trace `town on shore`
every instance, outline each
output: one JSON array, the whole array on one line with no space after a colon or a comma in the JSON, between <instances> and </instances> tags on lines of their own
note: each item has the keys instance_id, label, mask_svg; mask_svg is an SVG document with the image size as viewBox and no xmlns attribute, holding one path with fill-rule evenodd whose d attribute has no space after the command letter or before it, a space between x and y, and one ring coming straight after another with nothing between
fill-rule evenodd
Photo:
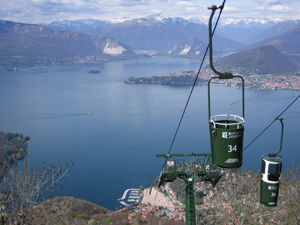
<instances>
[{"instance_id":1,"label":"town on shore","mask_svg":"<svg viewBox=\"0 0 300 225\"><path fill-rule=\"evenodd\" d=\"M139 200L134 202L132 205L122 204L127 206L113 212L115 213L128 212L128 220L133 221L138 215L142 221L146 221L148 215L153 214L160 218L164 218L168 220L185 222L185 204L179 201L178 196L179 195L172 187L171 183L167 183L159 188L153 186L149 188L141 189L126 189L121 199L124 200L125 196L131 191L138 191L140 196ZM207 210L210 203L210 198L213 194L212 189L212 185L204 181L195 183L195 191L205 193L203 200L203 204L196 205L196 209L199 210L203 209Z\"/></svg>"},{"instance_id":2,"label":"town on shore","mask_svg":"<svg viewBox=\"0 0 300 225\"><path fill-rule=\"evenodd\" d=\"M247 224L241 221L253 222L250 224L265 224L264 220L274 224L284 220L294 212L295 205L289 205L289 201L296 201L292 196L288 197L287 191L291 191L296 194L299 190L292 181L290 187L288 183L281 184L290 188L281 189L281 193L279 198L277 207L266 207L259 202L260 195L258 188L260 184L259 180L260 176L259 171L245 170L238 171L228 171L217 186L213 186L210 182L202 181L197 181L193 184L196 195L195 205L197 213L197 221L202 224L206 224L210 223L217 224L224 220L224 224ZM114 213L126 213L128 221L134 222L137 218L142 221L147 221L150 215L154 215L158 218L165 219L169 221L179 222L175 224L184 224L186 221L185 204L182 198L185 194L182 190L177 188L171 183L167 183L159 188L153 186L139 191L141 198L137 204L114 211ZM226 218L233 223L225 223ZM219 218L213 222L213 219Z\"/></svg>"},{"instance_id":3,"label":"town on shore","mask_svg":"<svg viewBox=\"0 0 300 225\"><path fill-rule=\"evenodd\" d=\"M293 90L300 91L300 76L294 75L282 75L264 74L266 75L250 74L252 75L243 76L245 81L245 88L250 89L256 89L261 90L261 89L284 90ZM173 85L193 85L198 71L185 71L183 72L174 73L166 74L159 74L149 77L129 77L124 83L131 84L150 84ZM216 85L220 85L232 87L241 87L241 79L223 79L217 80L215 79L211 82ZM211 77L216 75L209 69L203 69L199 75L197 81L196 85L205 85Z\"/></svg>"}]
</instances>

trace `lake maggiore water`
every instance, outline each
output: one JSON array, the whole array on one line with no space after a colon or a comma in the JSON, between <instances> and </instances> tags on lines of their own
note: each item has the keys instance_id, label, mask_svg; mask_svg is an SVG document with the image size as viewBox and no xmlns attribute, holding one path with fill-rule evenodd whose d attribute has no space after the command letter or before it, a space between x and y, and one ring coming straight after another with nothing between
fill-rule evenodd
<instances>
[{"instance_id":1,"label":"lake maggiore water","mask_svg":"<svg viewBox=\"0 0 300 225\"><path fill-rule=\"evenodd\" d=\"M155 177L159 175L164 159L156 159L156 154L168 152L171 143L190 92L191 86L137 85L124 84L124 80L131 76L138 77L166 73L194 70L199 68L200 62L194 60L165 58L150 58L106 63L94 65L64 65L26 68L13 72L0 72L0 131L21 133L30 137L32 141L29 145L29 161L36 164L66 162L73 160L75 164L71 169L71 174L63 180L63 188L55 194L82 198L113 210L119 206L117 199L121 197L124 191L129 188L149 187ZM210 153L209 139L207 86L196 86L173 147L170 153ZM282 112L299 94L299 92L284 90L253 90L247 89L245 93L246 99L245 131L244 148ZM293 160L299 163L300 147L300 101L298 101L283 114L285 127L282 155L284 167L288 167ZM259 169L262 155L280 150L281 122L277 121L244 152L244 167ZM212 86L212 115L226 113L241 115L241 89L216 86ZM88 74L87 69L101 70L101 74Z\"/></svg>"}]
</instances>

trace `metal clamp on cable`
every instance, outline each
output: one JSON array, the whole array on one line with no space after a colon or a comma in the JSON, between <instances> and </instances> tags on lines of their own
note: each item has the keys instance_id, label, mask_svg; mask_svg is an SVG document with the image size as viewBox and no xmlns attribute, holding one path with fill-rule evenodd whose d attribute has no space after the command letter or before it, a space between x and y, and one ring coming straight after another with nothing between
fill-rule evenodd
<instances>
[{"instance_id":1,"label":"metal clamp on cable","mask_svg":"<svg viewBox=\"0 0 300 225\"><path fill-rule=\"evenodd\" d=\"M207 8L213 11L212 12L209 19L209 42L210 60L210 66L214 73L218 74L220 79L230 79L234 77L233 74L228 72L222 73L216 70L213 64L213 55L212 38L213 34L212 29L212 21L214 14L217 9L223 9L223 5L215 6L217 5L213 5Z\"/></svg>"}]
</instances>

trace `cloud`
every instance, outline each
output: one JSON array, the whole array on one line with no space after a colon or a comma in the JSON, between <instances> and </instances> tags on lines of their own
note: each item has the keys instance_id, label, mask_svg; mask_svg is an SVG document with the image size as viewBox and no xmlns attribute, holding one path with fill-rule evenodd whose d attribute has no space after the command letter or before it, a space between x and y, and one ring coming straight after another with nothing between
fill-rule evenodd
<instances>
[{"instance_id":1,"label":"cloud","mask_svg":"<svg viewBox=\"0 0 300 225\"><path fill-rule=\"evenodd\" d=\"M224 8L224 12L227 12L225 13L230 12L237 12L241 11L241 10L235 7L232 7L228 6Z\"/></svg>"},{"instance_id":2,"label":"cloud","mask_svg":"<svg viewBox=\"0 0 300 225\"><path fill-rule=\"evenodd\" d=\"M280 0L281 4L290 3L300 2L300 0Z\"/></svg>"},{"instance_id":3,"label":"cloud","mask_svg":"<svg viewBox=\"0 0 300 225\"><path fill-rule=\"evenodd\" d=\"M130 0L126 1L122 0L124 1L115 1L120 3L116 4L113 5L118 5L124 7L132 7L132 6L134 7L142 5L147 5L148 3L146 1L142 0ZM113 2L112 0L111 2Z\"/></svg>"},{"instance_id":4,"label":"cloud","mask_svg":"<svg viewBox=\"0 0 300 225\"><path fill-rule=\"evenodd\" d=\"M266 10L266 8L261 6L262 7L255 7L254 10L258 11L262 11Z\"/></svg>"},{"instance_id":5,"label":"cloud","mask_svg":"<svg viewBox=\"0 0 300 225\"><path fill-rule=\"evenodd\" d=\"M261 4L268 5L273 5L281 3L280 2L280 0L259 0L261 1L257 1L260 2Z\"/></svg>"},{"instance_id":6,"label":"cloud","mask_svg":"<svg viewBox=\"0 0 300 225\"><path fill-rule=\"evenodd\" d=\"M176 4L182 6L192 6L195 5L191 2L185 1L180 1Z\"/></svg>"},{"instance_id":7,"label":"cloud","mask_svg":"<svg viewBox=\"0 0 300 225\"><path fill-rule=\"evenodd\" d=\"M17 22L35 23L36 22L50 22L58 20L96 19L103 19L129 17L144 17L156 13L164 13L169 16L174 17L182 17L187 18L197 16L209 16L209 12L206 7L212 4L211 0L10 0L0 6L0 20L11 20ZM244 17L252 16L255 11L258 16L263 15L277 14L284 17L283 12L287 12L294 8L295 18L297 15L296 10L300 8L299 4L300 0L259 0L249 1L231 0L226 3L224 11L229 16L237 16ZM293 16L286 13L289 17Z\"/></svg>"},{"instance_id":8,"label":"cloud","mask_svg":"<svg viewBox=\"0 0 300 225\"><path fill-rule=\"evenodd\" d=\"M197 12L197 8L195 7L186 7L185 10L189 12Z\"/></svg>"},{"instance_id":9,"label":"cloud","mask_svg":"<svg viewBox=\"0 0 300 225\"><path fill-rule=\"evenodd\" d=\"M256 0L257 3L265 5L282 5L295 3L300 2L300 0Z\"/></svg>"},{"instance_id":10,"label":"cloud","mask_svg":"<svg viewBox=\"0 0 300 225\"><path fill-rule=\"evenodd\" d=\"M277 5L270 7L271 12L272 11L279 12L289 12L293 11L290 7L282 5Z\"/></svg>"}]
</instances>

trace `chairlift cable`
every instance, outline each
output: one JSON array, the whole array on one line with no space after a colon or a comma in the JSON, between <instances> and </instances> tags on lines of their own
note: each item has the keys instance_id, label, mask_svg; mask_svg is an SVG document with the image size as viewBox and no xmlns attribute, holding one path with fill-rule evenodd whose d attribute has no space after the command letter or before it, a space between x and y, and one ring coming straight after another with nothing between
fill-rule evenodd
<instances>
[{"instance_id":1,"label":"chairlift cable","mask_svg":"<svg viewBox=\"0 0 300 225\"><path fill-rule=\"evenodd\" d=\"M244 151L258 139L272 124L286 112L295 102L299 99L300 95L298 95L285 109L281 112L279 116L276 117L266 128L251 141L243 150Z\"/></svg>"},{"instance_id":2,"label":"chairlift cable","mask_svg":"<svg viewBox=\"0 0 300 225\"><path fill-rule=\"evenodd\" d=\"M182 114L178 125L172 141L169 149L168 154L170 154L172 148L178 132L182 122L184 116L188 105L191 98L191 96L195 87L200 73L205 59L209 49L209 44L208 44L201 63L196 76L190 93L185 106ZM212 35L213 36L219 21L221 15L225 4L226 0L224 0L220 9L220 11L217 19L213 30Z\"/></svg>"},{"instance_id":3,"label":"chairlift cable","mask_svg":"<svg viewBox=\"0 0 300 225\"><path fill-rule=\"evenodd\" d=\"M208 43L203 57L199 68L193 84L191 91L189 95L185 106L179 122L175 133L170 146L167 154L170 154L171 151L176 138L180 127L184 116L192 94L195 87L200 73L202 69L203 64L209 49L209 45ZM213 30L212 33L212 37L214 34L216 29L220 18L226 2L226 0L224 0L221 7L220 6L220 11L217 19ZM164 166L165 167L167 160L165 160L164 165L163 163L161 171L163 171Z\"/></svg>"},{"instance_id":4,"label":"chairlift cable","mask_svg":"<svg viewBox=\"0 0 300 225\"><path fill-rule=\"evenodd\" d=\"M208 43L203 57L199 68L193 84L191 91L189 95L185 106L179 122L175 133L170 146L167 154L170 154L171 151L176 138L180 127L184 116L188 105L192 95L193 91L195 87L200 73L202 69L203 64L209 49L209 45ZM226 2L226 0L224 0L220 8L220 11L214 27L212 33L212 37L214 34L216 29L220 18ZM163 169L165 166L167 162L167 160L166 159L162 167L161 171L163 171Z\"/></svg>"},{"instance_id":5,"label":"chairlift cable","mask_svg":"<svg viewBox=\"0 0 300 225\"><path fill-rule=\"evenodd\" d=\"M191 90L189 95L185 106L179 122L175 133L170 146L168 153L169 155L171 151L176 138L180 127L184 116L192 94L195 87L200 73L202 69L203 64L209 49L209 45L208 43L203 57L199 68L196 76ZM226 2L226 0L223 0L218 17L215 24L214 28L212 32L212 37L214 34L216 29L220 18ZM167 162L167 159L166 159L162 167L161 171L157 185L157 189L155 197L154 205L155 207L158 191L158 187L161 177L162 172ZM153 218L154 214L152 214L150 224L151 225L152 223Z\"/></svg>"}]
</instances>

